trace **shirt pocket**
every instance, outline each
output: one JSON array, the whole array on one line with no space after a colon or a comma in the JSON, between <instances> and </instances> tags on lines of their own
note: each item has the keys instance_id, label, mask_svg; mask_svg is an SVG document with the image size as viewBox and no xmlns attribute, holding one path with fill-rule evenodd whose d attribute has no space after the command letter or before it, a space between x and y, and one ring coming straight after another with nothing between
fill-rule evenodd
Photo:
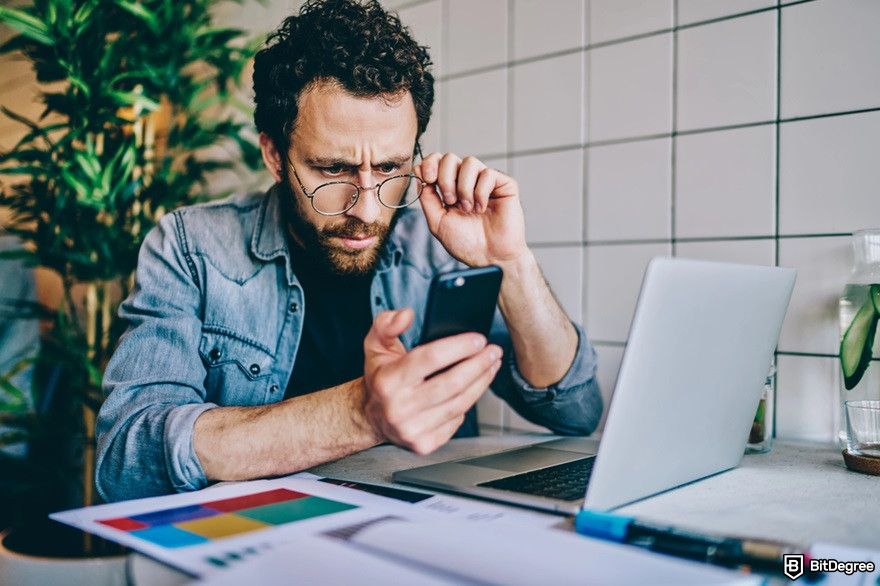
<instances>
[{"instance_id":1,"label":"shirt pocket","mask_svg":"<svg viewBox=\"0 0 880 586\"><path fill-rule=\"evenodd\" d=\"M267 350L256 344L229 333L202 330L199 348L199 353L207 371L205 385L208 401L224 406L241 406L262 405L267 403L267 394L277 388L272 376L273 356Z\"/></svg>"}]
</instances>

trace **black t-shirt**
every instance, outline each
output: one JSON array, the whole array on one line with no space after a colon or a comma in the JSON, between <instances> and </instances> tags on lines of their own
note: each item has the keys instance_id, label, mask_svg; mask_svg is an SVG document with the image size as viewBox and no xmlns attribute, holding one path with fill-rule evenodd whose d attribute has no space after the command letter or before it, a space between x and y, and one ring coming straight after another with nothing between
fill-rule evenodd
<instances>
[{"instance_id":1,"label":"black t-shirt","mask_svg":"<svg viewBox=\"0 0 880 586\"><path fill-rule=\"evenodd\" d=\"M294 269L304 292L304 322L293 370L285 396L289 398L332 387L357 378L363 375L364 359L363 342L372 324L372 314L370 304L370 287L373 275L355 276L342 276L331 274L316 265L300 250L293 246L292 257Z\"/></svg>"}]
</instances>

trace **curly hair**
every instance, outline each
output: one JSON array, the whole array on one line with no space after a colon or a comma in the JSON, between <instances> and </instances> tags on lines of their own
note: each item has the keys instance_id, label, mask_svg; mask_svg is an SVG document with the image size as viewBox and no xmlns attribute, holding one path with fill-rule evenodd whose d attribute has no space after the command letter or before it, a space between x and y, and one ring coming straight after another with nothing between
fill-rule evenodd
<instances>
[{"instance_id":1,"label":"curly hair","mask_svg":"<svg viewBox=\"0 0 880 586\"><path fill-rule=\"evenodd\" d=\"M417 138L421 136L428 124L434 99L434 79L430 69L432 62L426 47L418 45L396 15L385 11L377 0L308 0L297 15L287 17L278 29L268 36L265 46L255 56L253 83L255 98L255 122L258 130L267 134L281 152L286 153L297 116L299 96L311 83L324 80L337 82L352 95L363 97L395 94L408 89L414 102L418 125Z\"/></svg>"}]
</instances>

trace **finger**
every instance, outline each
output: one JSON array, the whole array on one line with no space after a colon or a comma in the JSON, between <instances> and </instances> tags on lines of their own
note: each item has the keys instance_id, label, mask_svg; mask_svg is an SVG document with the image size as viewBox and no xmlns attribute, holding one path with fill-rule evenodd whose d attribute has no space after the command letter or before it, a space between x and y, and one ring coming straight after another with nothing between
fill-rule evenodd
<instances>
[{"instance_id":1,"label":"finger","mask_svg":"<svg viewBox=\"0 0 880 586\"><path fill-rule=\"evenodd\" d=\"M496 186L498 176L498 172L493 169L485 168L480 173L474 188L475 210L481 213L487 209L490 197Z\"/></svg>"},{"instance_id":2,"label":"finger","mask_svg":"<svg viewBox=\"0 0 880 586\"><path fill-rule=\"evenodd\" d=\"M422 386L424 390L423 395L430 398L428 405L434 405L439 404L467 389L498 361L502 358L503 351L498 345L490 344L478 353L460 362L451 368L428 379Z\"/></svg>"},{"instance_id":3,"label":"finger","mask_svg":"<svg viewBox=\"0 0 880 586\"><path fill-rule=\"evenodd\" d=\"M443 156L439 153L431 153L431 154L423 158L419 165L421 173L419 176L427 183L435 183L437 179L439 162Z\"/></svg>"},{"instance_id":4,"label":"finger","mask_svg":"<svg viewBox=\"0 0 880 586\"><path fill-rule=\"evenodd\" d=\"M417 347L410 351L400 362L393 379L394 383L401 386L409 386L421 384L427 377L436 372L472 356L484 348L486 344L486 338L479 333L466 333L440 339Z\"/></svg>"},{"instance_id":5,"label":"finger","mask_svg":"<svg viewBox=\"0 0 880 586\"><path fill-rule=\"evenodd\" d=\"M476 210L474 198L474 190L479 172L486 166L475 157L469 156L464 159L459 167L458 172L456 186L456 193L459 204L463 210L468 212Z\"/></svg>"},{"instance_id":6,"label":"finger","mask_svg":"<svg viewBox=\"0 0 880 586\"><path fill-rule=\"evenodd\" d=\"M364 341L365 355L383 351L393 347L400 343L398 337L409 328L413 321L414 313L410 307L394 311L383 311L377 315Z\"/></svg>"},{"instance_id":7,"label":"finger","mask_svg":"<svg viewBox=\"0 0 880 586\"><path fill-rule=\"evenodd\" d=\"M429 228L432 234L437 234L442 217L447 213L447 209L443 204L441 197L437 192L435 185L426 185L423 190L420 197L420 203Z\"/></svg>"},{"instance_id":8,"label":"finger","mask_svg":"<svg viewBox=\"0 0 880 586\"><path fill-rule=\"evenodd\" d=\"M447 422L437 429L428 434L412 445L411 449L419 455L427 455L446 444L459 428L465 419L465 414L462 415Z\"/></svg>"},{"instance_id":9,"label":"finger","mask_svg":"<svg viewBox=\"0 0 880 586\"><path fill-rule=\"evenodd\" d=\"M488 388L501 366L500 358L487 368L462 391L448 400L423 411L416 424L415 437L422 437L432 434L449 422L465 414L479 399Z\"/></svg>"},{"instance_id":10,"label":"finger","mask_svg":"<svg viewBox=\"0 0 880 586\"><path fill-rule=\"evenodd\" d=\"M456 182L458 170L461 160L458 156L453 153L447 153L440 161L436 183L439 185L441 194L446 205L453 205L457 202L456 193Z\"/></svg>"}]
</instances>

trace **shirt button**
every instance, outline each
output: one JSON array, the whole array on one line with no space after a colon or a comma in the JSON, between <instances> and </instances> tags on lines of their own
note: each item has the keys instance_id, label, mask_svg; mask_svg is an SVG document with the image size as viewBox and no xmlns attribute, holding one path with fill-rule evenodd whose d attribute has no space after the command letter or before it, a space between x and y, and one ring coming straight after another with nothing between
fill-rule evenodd
<instances>
[{"instance_id":1,"label":"shirt button","mask_svg":"<svg viewBox=\"0 0 880 586\"><path fill-rule=\"evenodd\" d=\"M375 298L375 304L380 306L382 305L382 301L381 297L377 296Z\"/></svg>"},{"instance_id":2,"label":"shirt button","mask_svg":"<svg viewBox=\"0 0 880 586\"><path fill-rule=\"evenodd\" d=\"M289 310L294 313L298 311L299 308L298 303L294 302L289 305Z\"/></svg>"},{"instance_id":3,"label":"shirt button","mask_svg":"<svg viewBox=\"0 0 880 586\"><path fill-rule=\"evenodd\" d=\"M222 355L222 351L220 349L215 347L209 352L209 356L212 361L216 362L220 359Z\"/></svg>"},{"instance_id":4,"label":"shirt button","mask_svg":"<svg viewBox=\"0 0 880 586\"><path fill-rule=\"evenodd\" d=\"M255 363L250 365L249 369L252 375L257 375L260 373L261 369L259 365Z\"/></svg>"},{"instance_id":5,"label":"shirt button","mask_svg":"<svg viewBox=\"0 0 880 586\"><path fill-rule=\"evenodd\" d=\"M272 384L270 387L270 392L273 393L277 392L279 388L280 387L276 384Z\"/></svg>"}]
</instances>

